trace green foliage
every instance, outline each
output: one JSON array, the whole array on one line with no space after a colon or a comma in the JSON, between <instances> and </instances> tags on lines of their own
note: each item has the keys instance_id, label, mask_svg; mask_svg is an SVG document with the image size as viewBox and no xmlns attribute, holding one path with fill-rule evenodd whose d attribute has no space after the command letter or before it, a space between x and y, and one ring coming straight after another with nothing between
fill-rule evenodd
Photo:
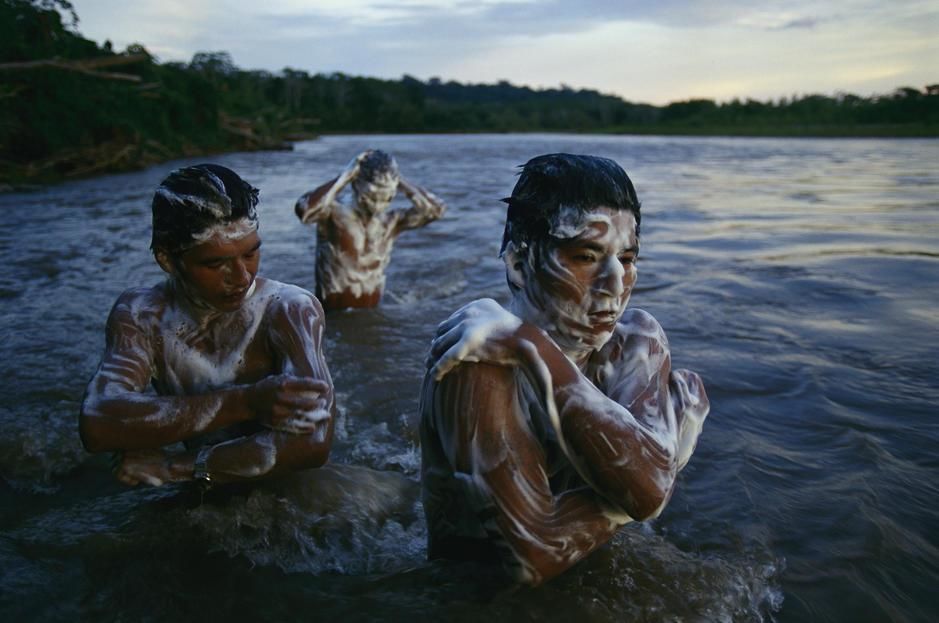
<instances>
[{"instance_id":1,"label":"green foliage","mask_svg":"<svg viewBox=\"0 0 939 623\"><path fill-rule=\"evenodd\" d=\"M298 139L326 132L522 132L535 131L782 135L939 135L939 83L921 90L905 86L888 95L865 98L850 94L796 96L773 102L695 99L658 106L634 103L591 90L568 88L536 90L502 81L495 84L464 84L432 78L425 82L407 75L395 81L341 74L313 74L288 68L277 73L240 70L226 51L199 51L189 63L159 63L138 43L121 53L83 38L74 30L79 18L67 0L0 0L0 180L49 179L141 166L174 157L217 151L279 147L285 139Z\"/></svg>"}]
</instances>

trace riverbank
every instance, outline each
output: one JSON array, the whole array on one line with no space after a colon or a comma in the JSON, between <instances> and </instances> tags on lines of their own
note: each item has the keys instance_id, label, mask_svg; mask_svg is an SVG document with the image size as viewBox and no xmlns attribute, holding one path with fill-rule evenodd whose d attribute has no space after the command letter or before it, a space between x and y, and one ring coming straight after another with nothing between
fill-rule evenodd
<instances>
[{"instance_id":1,"label":"riverbank","mask_svg":"<svg viewBox=\"0 0 939 623\"><path fill-rule=\"evenodd\" d=\"M294 142L318 138L312 134L293 134L284 138L258 135L247 122L241 121L240 141L208 147L184 143L174 150L152 139L135 142L111 142L99 145L65 150L41 160L19 165L0 163L0 193L35 190L48 185L113 173L130 172L177 159L203 156L207 157L230 153L260 151L292 151ZM939 125L923 124L881 124L866 126L812 125L786 126L652 127L631 126L606 132L562 132L557 134L588 135L612 134L617 135L760 138L863 138L906 139L939 138ZM484 132L451 132L455 135L488 134ZM322 135L375 134L381 133L326 133ZM449 134L444 132L412 133L407 134ZM534 135L540 132L519 133Z\"/></svg>"}]
</instances>

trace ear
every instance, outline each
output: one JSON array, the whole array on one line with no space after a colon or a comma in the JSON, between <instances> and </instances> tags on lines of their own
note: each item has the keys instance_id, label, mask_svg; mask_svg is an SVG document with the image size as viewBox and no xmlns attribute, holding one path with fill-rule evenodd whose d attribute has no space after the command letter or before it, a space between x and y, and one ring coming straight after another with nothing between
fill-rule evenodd
<instances>
[{"instance_id":1,"label":"ear","mask_svg":"<svg viewBox=\"0 0 939 623\"><path fill-rule=\"evenodd\" d=\"M506 268L506 278L510 285L520 289L524 289L525 277L525 261L518 253L514 245L510 243L502 255Z\"/></svg>"},{"instance_id":2,"label":"ear","mask_svg":"<svg viewBox=\"0 0 939 623\"><path fill-rule=\"evenodd\" d=\"M176 276L178 272L177 266L169 252L161 248L154 249L154 256L158 264L163 271L172 276Z\"/></svg>"}]
</instances>

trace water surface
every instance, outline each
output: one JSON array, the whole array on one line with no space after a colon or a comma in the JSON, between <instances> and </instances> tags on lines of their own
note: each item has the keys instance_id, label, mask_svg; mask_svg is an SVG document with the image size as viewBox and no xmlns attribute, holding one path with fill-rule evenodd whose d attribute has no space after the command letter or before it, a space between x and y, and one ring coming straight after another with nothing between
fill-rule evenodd
<instances>
[{"instance_id":1,"label":"water surface","mask_svg":"<svg viewBox=\"0 0 939 623\"><path fill-rule=\"evenodd\" d=\"M292 483L203 500L179 488L127 489L112 481L105 458L84 454L75 431L81 394L100 357L106 313L122 289L162 279L149 251L149 199L168 170L198 161L176 161L136 173L95 178L0 198L0 449L0 612L5 620L128 620L333 618L347 620L630 621L928 621L939 608L939 467L935 405L939 402L939 141L494 135L486 136L343 136L298 144L294 152L235 154L215 157L261 189L262 274L312 289L314 234L295 219L291 205L300 194L333 177L362 148L382 148L395 154L405 177L434 191L451 206L444 219L400 238L389 270L387 295L380 309L329 315L326 350L343 414L332 461L372 469L325 473L319 482ZM484 567L424 561L425 529L417 495L416 411L423 359L435 326L466 301L485 296L508 300L499 249L504 210L518 164L552 150L597 154L616 159L634 179L644 207L639 282L630 304L653 312L668 332L675 364L703 375L713 407L696 451L667 510L657 520L625 527L612 543L543 588L514 590L494 584Z\"/></svg>"}]
</instances>

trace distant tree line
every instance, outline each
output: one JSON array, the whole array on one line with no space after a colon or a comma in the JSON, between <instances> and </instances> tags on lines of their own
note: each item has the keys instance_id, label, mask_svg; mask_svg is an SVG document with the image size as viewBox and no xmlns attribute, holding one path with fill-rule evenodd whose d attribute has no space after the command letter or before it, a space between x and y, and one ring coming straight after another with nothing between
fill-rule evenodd
<instances>
[{"instance_id":1,"label":"distant tree line","mask_svg":"<svg viewBox=\"0 0 939 623\"><path fill-rule=\"evenodd\" d=\"M864 98L849 94L795 96L772 102L696 99L659 106L631 102L591 90L567 88L537 90L501 82L494 84L465 84L433 78L425 82L409 76L394 81L336 73L314 74L288 68L276 73L238 69L227 52L200 52L188 63L159 63L139 43L117 53L108 40L100 45L77 34L78 17L68 0L0 0L0 182L45 181L106 171L134 168L175 157L231 150L289 147L284 143L322 133L363 132L582 132L770 135L854 135L939 136L939 84L920 89L905 87L887 95Z\"/></svg>"}]
</instances>

